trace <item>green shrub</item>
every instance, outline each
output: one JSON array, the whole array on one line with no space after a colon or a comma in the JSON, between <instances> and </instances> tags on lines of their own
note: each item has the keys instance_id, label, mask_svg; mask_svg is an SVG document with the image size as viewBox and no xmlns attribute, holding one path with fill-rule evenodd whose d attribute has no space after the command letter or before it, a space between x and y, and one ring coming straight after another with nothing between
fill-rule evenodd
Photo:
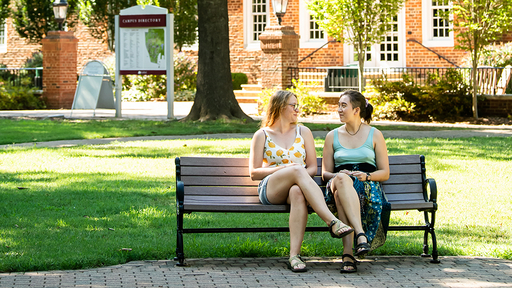
<instances>
[{"instance_id":1,"label":"green shrub","mask_svg":"<svg viewBox=\"0 0 512 288\"><path fill-rule=\"evenodd\" d=\"M146 75L142 76L136 75L129 75L124 77L123 78L123 100L128 101L147 101L155 98L166 99L167 91L167 75ZM174 55L174 86L175 98L180 98L180 95L176 96L181 91L195 91L197 76L196 65L193 59L181 52ZM183 93L190 96L190 92Z\"/></svg>"},{"instance_id":2,"label":"green shrub","mask_svg":"<svg viewBox=\"0 0 512 288\"><path fill-rule=\"evenodd\" d=\"M183 91L179 91L175 92L174 99L174 101L194 101L195 97L195 91L191 90L181 90Z\"/></svg>"},{"instance_id":3,"label":"green shrub","mask_svg":"<svg viewBox=\"0 0 512 288\"><path fill-rule=\"evenodd\" d=\"M365 92L366 96L370 98L370 102L374 107L374 111L377 118L397 120L397 119L408 120L440 120L455 119L472 115L471 86L465 83L463 76L457 69L448 69L444 75L440 75L437 73L430 73L423 85L416 84L408 74L402 74L402 81L387 81L386 77L372 81L374 88Z\"/></svg>"},{"instance_id":4,"label":"green shrub","mask_svg":"<svg viewBox=\"0 0 512 288\"><path fill-rule=\"evenodd\" d=\"M295 94L299 103L301 107L300 115L303 116L311 115L320 113L326 109L324 100L318 96L310 93L308 89L302 81L293 79L292 82L293 86L291 88L285 89ZM310 85L315 85L314 83Z\"/></svg>"},{"instance_id":5,"label":"green shrub","mask_svg":"<svg viewBox=\"0 0 512 288\"><path fill-rule=\"evenodd\" d=\"M246 74L242 73L231 73L232 80L233 90L240 90L242 89L241 85L243 84L247 84L248 82L248 78Z\"/></svg>"},{"instance_id":6,"label":"green shrub","mask_svg":"<svg viewBox=\"0 0 512 288\"><path fill-rule=\"evenodd\" d=\"M326 109L325 102L323 99L309 92L307 87L300 81L292 79L293 87L285 89L293 93L297 96L298 103L301 107L300 116L304 116L316 114L320 113ZM261 115L265 110L268 105L271 95L278 89L275 88L271 89L264 89L260 95L258 102L258 114Z\"/></svg>"},{"instance_id":7,"label":"green shrub","mask_svg":"<svg viewBox=\"0 0 512 288\"><path fill-rule=\"evenodd\" d=\"M13 86L8 82L0 79L0 110L22 110L39 109L46 108L44 101L33 93L33 88L29 88L31 82L29 78L23 78L21 86Z\"/></svg>"}]
</instances>

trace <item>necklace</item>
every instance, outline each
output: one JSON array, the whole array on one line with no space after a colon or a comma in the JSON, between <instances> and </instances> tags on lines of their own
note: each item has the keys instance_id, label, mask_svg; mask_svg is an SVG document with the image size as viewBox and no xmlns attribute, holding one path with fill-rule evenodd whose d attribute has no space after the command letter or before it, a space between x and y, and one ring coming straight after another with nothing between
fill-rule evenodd
<instances>
[{"instance_id":1,"label":"necklace","mask_svg":"<svg viewBox=\"0 0 512 288\"><path fill-rule=\"evenodd\" d=\"M354 134L352 134L347 130L347 126L345 126L345 129L348 134L352 136L355 136L359 131L362 125L362 122L359 126L359 128L357 130Z\"/></svg>"}]
</instances>

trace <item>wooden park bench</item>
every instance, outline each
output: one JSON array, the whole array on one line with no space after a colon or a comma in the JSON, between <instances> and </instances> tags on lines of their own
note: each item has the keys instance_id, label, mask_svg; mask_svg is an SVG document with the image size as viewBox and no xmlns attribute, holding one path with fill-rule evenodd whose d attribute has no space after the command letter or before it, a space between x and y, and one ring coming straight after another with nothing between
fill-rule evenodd
<instances>
[{"instance_id":1,"label":"wooden park bench","mask_svg":"<svg viewBox=\"0 0 512 288\"><path fill-rule=\"evenodd\" d=\"M272 232L289 232L288 227L202 228L184 228L184 214L200 212L241 213L289 213L289 205L264 205L260 203L257 191L258 181L252 181L249 176L247 158L189 157L176 158L176 194L177 216L177 237L176 260L178 265L185 265L183 234L190 233L213 233ZM415 230L424 232L423 258L432 256L431 263L439 263L436 238L434 228L437 205L437 190L435 180L430 178L426 178L425 167L425 158L421 155L402 155L398 156L389 156L390 168L390 179L383 183L383 189L391 206L392 211L405 210L416 210L424 213L425 224L420 226L390 226L388 231L394 231ZM326 189L321 177L322 158L317 158L318 172L314 178L321 188ZM308 226L305 231L317 231L328 232L328 226L312 227ZM428 255L428 233L432 239L432 255Z\"/></svg>"}]
</instances>

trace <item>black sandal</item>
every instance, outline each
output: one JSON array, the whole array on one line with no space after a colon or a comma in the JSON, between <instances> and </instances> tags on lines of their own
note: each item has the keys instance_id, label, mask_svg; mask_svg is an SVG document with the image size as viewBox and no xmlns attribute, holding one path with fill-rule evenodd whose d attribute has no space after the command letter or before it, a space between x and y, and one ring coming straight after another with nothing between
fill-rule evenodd
<instances>
[{"instance_id":1,"label":"black sandal","mask_svg":"<svg viewBox=\"0 0 512 288\"><path fill-rule=\"evenodd\" d=\"M348 235L354 231L354 229L348 225L344 224L342 221L338 219L336 219L331 221L329 227L329 231L331 235L331 237L336 238L342 238ZM341 233L342 234L337 234L332 231L332 227L339 223L341 223L336 230L337 231L341 229L346 227L350 228L350 229L346 231ZM343 226L340 225L342 225L343 223Z\"/></svg>"},{"instance_id":2,"label":"black sandal","mask_svg":"<svg viewBox=\"0 0 512 288\"><path fill-rule=\"evenodd\" d=\"M340 272L341 273L353 273L357 272L357 261L352 255L348 254L343 254L342 257L343 263L342 261L342 266ZM343 259L347 257L349 258L354 262L348 262ZM344 269L346 268L349 267L354 268L349 270Z\"/></svg>"},{"instance_id":3,"label":"black sandal","mask_svg":"<svg viewBox=\"0 0 512 288\"><path fill-rule=\"evenodd\" d=\"M368 242L368 239L365 233L361 233L357 234L354 240L355 243L357 243L357 240L361 237L365 237L367 242L357 244L354 250L354 255L360 257L364 257L369 251L370 253L371 248Z\"/></svg>"}]
</instances>

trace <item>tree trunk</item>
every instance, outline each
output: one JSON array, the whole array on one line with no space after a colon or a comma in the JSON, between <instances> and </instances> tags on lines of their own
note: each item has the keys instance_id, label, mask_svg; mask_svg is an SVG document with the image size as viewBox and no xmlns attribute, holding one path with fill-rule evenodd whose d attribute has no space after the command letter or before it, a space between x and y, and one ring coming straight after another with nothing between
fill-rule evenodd
<instances>
[{"instance_id":1,"label":"tree trunk","mask_svg":"<svg viewBox=\"0 0 512 288\"><path fill-rule=\"evenodd\" d=\"M479 89L479 84L477 80L478 70L477 71L478 66L479 52L479 45L478 40L475 35L475 38L473 39L474 43L474 50L472 53L472 77L473 85L472 102L473 118L478 119L477 95L477 93Z\"/></svg>"},{"instance_id":2,"label":"tree trunk","mask_svg":"<svg viewBox=\"0 0 512 288\"><path fill-rule=\"evenodd\" d=\"M232 85L230 65L229 46L229 34L227 0L198 0L198 22L199 44L198 61L197 90L195 100L191 110L188 116L184 118L184 121L194 120L205 121L210 120L239 118L252 121L252 119L243 112L238 103L233 92Z\"/></svg>"}]
</instances>

